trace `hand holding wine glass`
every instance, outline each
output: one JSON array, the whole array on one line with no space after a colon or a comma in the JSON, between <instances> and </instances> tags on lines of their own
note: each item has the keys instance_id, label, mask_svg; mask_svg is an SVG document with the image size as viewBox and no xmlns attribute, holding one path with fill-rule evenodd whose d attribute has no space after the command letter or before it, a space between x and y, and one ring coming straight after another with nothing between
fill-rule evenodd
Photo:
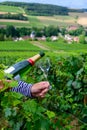
<instances>
[{"instance_id":1,"label":"hand holding wine glass","mask_svg":"<svg viewBox=\"0 0 87 130\"><path fill-rule=\"evenodd\" d=\"M50 59L49 58L45 58L45 59L40 61L39 63L39 67L43 73L45 79L48 80L48 72L50 68ZM52 87L53 86L50 86L50 90Z\"/></svg>"}]
</instances>

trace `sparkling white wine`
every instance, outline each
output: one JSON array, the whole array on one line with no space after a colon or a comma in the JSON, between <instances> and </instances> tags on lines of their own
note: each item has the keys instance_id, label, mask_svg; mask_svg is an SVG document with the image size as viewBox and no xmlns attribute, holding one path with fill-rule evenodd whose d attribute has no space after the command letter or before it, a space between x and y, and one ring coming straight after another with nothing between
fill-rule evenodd
<instances>
[{"instance_id":1,"label":"sparkling white wine","mask_svg":"<svg viewBox=\"0 0 87 130\"><path fill-rule=\"evenodd\" d=\"M12 75L15 80L19 80L20 78L21 76L22 78L22 74L23 76L26 72L27 74L27 72L31 66L33 66L35 62L45 55L44 52L39 52L41 53L37 54L30 58L19 62L11 66L3 72L5 72L5 74L12 74Z\"/></svg>"}]
</instances>

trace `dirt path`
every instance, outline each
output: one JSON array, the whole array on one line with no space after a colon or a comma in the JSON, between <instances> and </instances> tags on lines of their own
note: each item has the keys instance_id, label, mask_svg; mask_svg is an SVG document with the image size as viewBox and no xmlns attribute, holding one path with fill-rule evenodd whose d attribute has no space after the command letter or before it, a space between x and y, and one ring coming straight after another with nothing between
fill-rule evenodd
<instances>
[{"instance_id":1,"label":"dirt path","mask_svg":"<svg viewBox=\"0 0 87 130\"><path fill-rule=\"evenodd\" d=\"M32 41L31 43L36 46L39 47L44 50L50 50L50 48L48 46L44 45L43 45L38 41Z\"/></svg>"},{"instance_id":2,"label":"dirt path","mask_svg":"<svg viewBox=\"0 0 87 130\"><path fill-rule=\"evenodd\" d=\"M60 50L56 51L58 50L53 50L48 47L49 46L43 45L39 42L41 41L31 41L32 44L44 50L50 51L55 53L55 54L59 53L57 54L62 53L64 53L64 50Z\"/></svg>"}]
</instances>

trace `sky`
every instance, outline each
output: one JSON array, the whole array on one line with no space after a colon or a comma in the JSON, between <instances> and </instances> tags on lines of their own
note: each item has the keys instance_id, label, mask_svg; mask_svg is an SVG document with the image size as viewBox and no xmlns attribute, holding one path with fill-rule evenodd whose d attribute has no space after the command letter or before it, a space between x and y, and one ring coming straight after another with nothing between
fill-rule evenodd
<instances>
[{"instance_id":1,"label":"sky","mask_svg":"<svg viewBox=\"0 0 87 130\"><path fill-rule=\"evenodd\" d=\"M86 8L87 10L87 0L0 0L0 2L6 1L10 1L23 2L37 3L50 4L51 4L63 6L71 8Z\"/></svg>"}]
</instances>

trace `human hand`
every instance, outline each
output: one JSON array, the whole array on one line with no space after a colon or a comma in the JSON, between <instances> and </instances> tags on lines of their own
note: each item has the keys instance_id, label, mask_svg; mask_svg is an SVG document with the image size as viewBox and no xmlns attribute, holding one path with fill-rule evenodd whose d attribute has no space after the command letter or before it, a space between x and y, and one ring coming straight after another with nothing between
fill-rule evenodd
<instances>
[{"instance_id":1,"label":"human hand","mask_svg":"<svg viewBox=\"0 0 87 130\"><path fill-rule=\"evenodd\" d=\"M48 91L50 86L49 82L45 81L41 81L43 82L35 83L31 88L31 93L33 97L39 97L43 98Z\"/></svg>"},{"instance_id":2,"label":"human hand","mask_svg":"<svg viewBox=\"0 0 87 130\"><path fill-rule=\"evenodd\" d=\"M3 82L4 81L0 80L0 88L1 90L4 86Z\"/></svg>"},{"instance_id":3,"label":"human hand","mask_svg":"<svg viewBox=\"0 0 87 130\"><path fill-rule=\"evenodd\" d=\"M0 80L0 89L2 89L5 85L6 83L10 83L12 81L8 80L4 80L6 81Z\"/></svg>"}]
</instances>

